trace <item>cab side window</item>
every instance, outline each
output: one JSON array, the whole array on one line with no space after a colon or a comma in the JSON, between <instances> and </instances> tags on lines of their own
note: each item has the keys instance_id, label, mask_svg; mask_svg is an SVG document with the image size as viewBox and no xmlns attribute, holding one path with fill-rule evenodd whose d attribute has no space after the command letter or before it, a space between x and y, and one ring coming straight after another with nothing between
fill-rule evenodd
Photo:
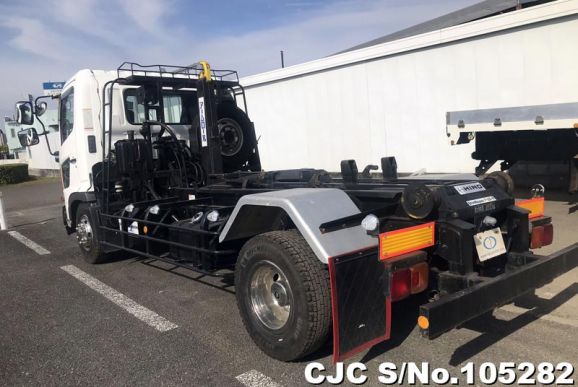
<instances>
[{"instance_id":1,"label":"cab side window","mask_svg":"<svg viewBox=\"0 0 578 387\"><path fill-rule=\"evenodd\" d=\"M61 96L60 103L59 116L60 126L61 142L62 144L73 131L74 115L74 88L71 88Z\"/></svg>"}]
</instances>

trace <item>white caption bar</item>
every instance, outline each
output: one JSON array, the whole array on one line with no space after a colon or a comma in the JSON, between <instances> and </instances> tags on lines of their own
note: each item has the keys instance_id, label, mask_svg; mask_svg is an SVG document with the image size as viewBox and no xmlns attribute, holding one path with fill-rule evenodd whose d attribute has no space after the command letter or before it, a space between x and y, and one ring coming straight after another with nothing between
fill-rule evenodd
<instances>
[{"instance_id":1,"label":"white caption bar","mask_svg":"<svg viewBox=\"0 0 578 387\"><path fill-rule=\"evenodd\" d=\"M168 331L177 328L178 326L145 307L137 303L128 297L79 269L73 265L61 266L61 269L68 273L89 287L102 295L131 314L152 327L162 332Z\"/></svg>"},{"instance_id":2,"label":"white caption bar","mask_svg":"<svg viewBox=\"0 0 578 387\"><path fill-rule=\"evenodd\" d=\"M40 255L46 255L50 254L50 251L41 246L35 242L29 239L18 232L16 231L9 231L8 234L35 252Z\"/></svg>"}]
</instances>

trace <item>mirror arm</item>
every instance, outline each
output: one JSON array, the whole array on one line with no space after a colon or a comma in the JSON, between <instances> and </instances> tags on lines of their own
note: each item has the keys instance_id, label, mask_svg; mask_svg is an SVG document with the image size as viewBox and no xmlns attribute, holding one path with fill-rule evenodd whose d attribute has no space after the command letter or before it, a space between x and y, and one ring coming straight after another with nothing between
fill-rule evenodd
<instances>
[{"instance_id":1,"label":"mirror arm","mask_svg":"<svg viewBox=\"0 0 578 387\"><path fill-rule=\"evenodd\" d=\"M44 135L47 146L49 152L51 156L55 156L57 155L56 150L54 153L52 150L49 143L48 136L49 132L47 132L45 126L43 122L40 118L36 113L36 107L40 99L51 98L51 96L40 96L35 99L34 104L34 114L36 118L40 123L42 127L43 131L43 132L37 135L42 136Z\"/></svg>"},{"instance_id":2,"label":"mirror arm","mask_svg":"<svg viewBox=\"0 0 578 387\"><path fill-rule=\"evenodd\" d=\"M51 156L57 156L59 154L58 151L53 152L51 149L47 134L49 133L45 132L44 131L44 135L48 150Z\"/></svg>"}]
</instances>

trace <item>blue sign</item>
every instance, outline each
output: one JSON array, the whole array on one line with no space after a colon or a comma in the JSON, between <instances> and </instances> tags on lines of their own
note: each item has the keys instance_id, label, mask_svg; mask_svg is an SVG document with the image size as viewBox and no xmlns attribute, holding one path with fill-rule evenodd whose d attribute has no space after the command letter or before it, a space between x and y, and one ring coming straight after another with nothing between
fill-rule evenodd
<instances>
[{"instance_id":1,"label":"blue sign","mask_svg":"<svg viewBox=\"0 0 578 387\"><path fill-rule=\"evenodd\" d=\"M43 85L43 89L46 90L59 90L63 88L65 83L66 82L44 82Z\"/></svg>"}]
</instances>

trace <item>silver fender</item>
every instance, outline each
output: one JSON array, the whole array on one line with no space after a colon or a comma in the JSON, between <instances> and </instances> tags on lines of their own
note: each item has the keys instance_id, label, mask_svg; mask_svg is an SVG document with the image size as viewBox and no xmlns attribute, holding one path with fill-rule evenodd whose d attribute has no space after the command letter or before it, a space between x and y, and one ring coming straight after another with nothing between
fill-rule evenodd
<instances>
[{"instance_id":1,"label":"silver fender","mask_svg":"<svg viewBox=\"0 0 578 387\"><path fill-rule=\"evenodd\" d=\"M239 200L224 227L219 237L220 242L250 237L265 232L272 230L276 220L281 215L287 214L296 226L320 261L327 264L328 258L338 256L350 252L376 246L378 240L367 235L364 229L358 226L322 234L319 228L322 223L361 213L357 207L345 192L339 189L301 188L246 195Z\"/></svg>"}]
</instances>

